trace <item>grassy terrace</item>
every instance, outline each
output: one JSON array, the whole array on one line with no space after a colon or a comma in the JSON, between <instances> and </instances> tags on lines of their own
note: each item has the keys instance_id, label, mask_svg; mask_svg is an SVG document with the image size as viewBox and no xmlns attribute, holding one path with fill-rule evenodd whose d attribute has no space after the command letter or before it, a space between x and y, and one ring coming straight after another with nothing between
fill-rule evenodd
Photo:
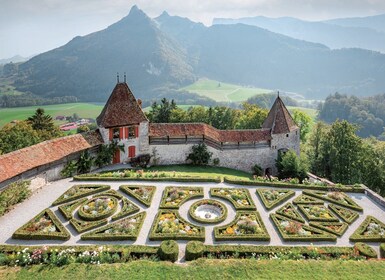
<instances>
[{"instance_id":1,"label":"grassy terrace","mask_svg":"<svg viewBox=\"0 0 385 280\"><path fill-rule=\"evenodd\" d=\"M130 263L118 264L96 265L74 264L62 267L42 266L36 266L24 268L4 267L0 267L0 279L47 279L126 279L128 274L131 279L207 279L209 274L211 279L347 279L351 280L356 279L383 279L385 272L385 262L381 261L366 261L362 262L352 261L289 261L269 260L265 261L245 260L199 260L186 265L176 265L166 262L135 261Z\"/></svg>"}]
</instances>

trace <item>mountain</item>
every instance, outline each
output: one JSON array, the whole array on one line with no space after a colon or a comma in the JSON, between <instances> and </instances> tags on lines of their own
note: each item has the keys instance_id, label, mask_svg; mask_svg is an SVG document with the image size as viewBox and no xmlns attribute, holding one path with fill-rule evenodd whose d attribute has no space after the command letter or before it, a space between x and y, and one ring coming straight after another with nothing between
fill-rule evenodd
<instances>
[{"instance_id":1,"label":"mountain","mask_svg":"<svg viewBox=\"0 0 385 280\"><path fill-rule=\"evenodd\" d=\"M385 13L380 15L364 17L344 18L328 20L323 22L336 25L348 27L364 27L372 29L381 32L385 33Z\"/></svg>"},{"instance_id":2,"label":"mountain","mask_svg":"<svg viewBox=\"0 0 385 280\"><path fill-rule=\"evenodd\" d=\"M311 22L288 17L276 18L270 18L261 16L236 19L231 19L217 18L213 20L213 24L235 24L239 23L256 26L294 38L324 44L333 49L346 48L360 48L378 51L385 53L385 17L381 16L377 21L371 20L367 18L362 18L362 25L360 25L360 21L356 21L347 19L339 19L321 22ZM382 27L379 23L383 23Z\"/></svg>"},{"instance_id":3,"label":"mountain","mask_svg":"<svg viewBox=\"0 0 385 280\"><path fill-rule=\"evenodd\" d=\"M10 58L0 59L0 65L3 65L9 63L17 63L26 61L30 58L19 56L21 55L18 55L14 56Z\"/></svg>"},{"instance_id":4,"label":"mountain","mask_svg":"<svg viewBox=\"0 0 385 280\"><path fill-rule=\"evenodd\" d=\"M123 78L123 72L126 72L130 86L138 97L147 97L156 95L159 88L166 86L178 88L193 82L195 78L192 67L188 64L187 54L182 48L159 30L151 19L135 6L126 17L104 30L81 37L76 37L64 46L36 56L27 62L19 66L19 78L16 83L17 88L22 91L28 91L49 98L65 95L74 95L85 101L105 101L109 94L114 83L116 72L120 72L121 81Z\"/></svg>"},{"instance_id":5,"label":"mountain","mask_svg":"<svg viewBox=\"0 0 385 280\"><path fill-rule=\"evenodd\" d=\"M65 45L37 56L19 66L18 78L15 84L18 90L28 92L46 98L58 96L74 96L83 101L105 101L108 96L115 81L115 73L127 73L127 81L135 95L147 101L162 96L173 98L178 95L184 95L187 99L196 98L175 90L192 82L197 78L204 77L215 80L248 86L276 89L304 94L311 99L321 99L335 92L363 95L377 94L385 89L385 54L361 49L348 49L332 50L323 44L307 42L272 32L262 28L243 24L205 26L177 16L170 16L166 12L152 20L135 6L125 18L101 31L75 38Z\"/></svg>"}]
</instances>

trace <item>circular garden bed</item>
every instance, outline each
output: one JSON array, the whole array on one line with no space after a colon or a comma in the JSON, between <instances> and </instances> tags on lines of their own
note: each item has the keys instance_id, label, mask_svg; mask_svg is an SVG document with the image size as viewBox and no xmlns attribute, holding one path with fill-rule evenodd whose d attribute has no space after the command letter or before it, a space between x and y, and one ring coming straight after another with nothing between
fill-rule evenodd
<instances>
[{"instance_id":1,"label":"circular garden bed","mask_svg":"<svg viewBox=\"0 0 385 280\"><path fill-rule=\"evenodd\" d=\"M82 205L79 209L78 213L80 218L87 221L91 221L98 220L110 217L112 215L116 212L118 205L118 201L115 197L107 196L102 196L100 197L96 197L89 200Z\"/></svg>"},{"instance_id":2,"label":"circular garden bed","mask_svg":"<svg viewBox=\"0 0 385 280\"><path fill-rule=\"evenodd\" d=\"M192 219L201 223L216 223L221 222L225 220L227 215L227 210L226 206L222 203L218 201L209 199L200 200L191 205L189 212L190 216Z\"/></svg>"}]
</instances>

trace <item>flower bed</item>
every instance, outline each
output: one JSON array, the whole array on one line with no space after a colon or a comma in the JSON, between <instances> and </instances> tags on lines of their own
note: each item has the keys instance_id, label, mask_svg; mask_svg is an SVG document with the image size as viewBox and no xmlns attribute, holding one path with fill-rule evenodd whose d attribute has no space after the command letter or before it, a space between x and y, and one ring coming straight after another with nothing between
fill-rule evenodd
<instances>
[{"instance_id":1,"label":"flower bed","mask_svg":"<svg viewBox=\"0 0 385 280\"><path fill-rule=\"evenodd\" d=\"M325 231L329 232L338 236L342 236L346 231L348 227L348 224L343 222L310 222L309 225L320 229L324 231Z\"/></svg>"},{"instance_id":2,"label":"flower bed","mask_svg":"<svg viewBox=\"0 0 385 280\"><path fill-rule=\"evenodd\" d=\"M363 208L360 206L346 194L341 192L334 192L336 191L330 192L310 191L306 190L302 192L307 195L311 196L331 202L351 209L359 211L363 211Z\"/></svg>"},{"instance_id":3,"label":"flower bed","mask_svg":"<svg viewBox=\"0 0 385 280\"><path fill-rule=\"evenodd\" d=\"M324 201L314 197L303 194L302 194L293 200L293 204L297 205L300 204L305 204L309 205L312 204L324 204Z\"/></svg>"},{"instance_id":4,"label":"flower bed","mask_svg":"<svg viewBox=\"0 0 385 280\"><path fill-rule=\"evenodd\" d=\"M217 223L221 222L225 220L227 216L227 210L226 206L222 203L221 202L209 199L204 199L206 200L200 200L191 205L189 212L190 217L194 220L201 223ZM216 217L208 216L200 216L196 213L203 207L208 207L207 210L213 212L218 215L214 216Z\"/></svg>"},{"instance_id":5,"label":"flower bed","mask_svg":"<svg viewBox=\"0 0 385 280\"><path fill-rule=\"evenodd\" d=\"M195 226L180 217L177 210L172 210L164 209L159 211L152 225L149 236L149 240L165 240L169 239L180 240L199 240L204 241L205 237L205 230L203 227Z\"/></svg>"},{"instance_id":6,"label":"flower bed","mask_svg":"<svg viewBox=\"0 0 385 280\"><path fill-rule=\"evenodd\" d=\"M284 202L290 198L291 197L295 195L295 192L291 190L273 189L257 189L256 193L258 194L266 209L270 209Z\"/></svg>"},{"instance_id":7,"label":"flower bed","mask_svg":"<svg viewBox=\"0 0 385 280\"><path fill-rule=\"evenodd\" d=\"M203 188L201 187L166 187L163 192L163 194L161 202L159 208L163 209L167 208L168 209L179 209L180 206L189 199L203 197Z\"/></svg>"},{"instance_id":8,"label":"flower bed","mask_svg":"<svg viewBox=\"0 0 385 280\"><path fill-rule=\"evenodd\" d=\"M385 241L385 224L380 221L374 217L372 216L367 216L367 217L362 223L350 237L349 240L355 242L359 241L374 242L381 242Z\"/></svg>"},{"instance_id":9,"label":"flower bed","mask_svg":"<svg viewBox=\"0 0 385 280\"><path fill-rule=\"evenodd\" d=\"M117 209L118 205L118 201L115 197L107 196L102 196L100 197L96 197L89 200L82 206L79 209L78 213L80 218L87 221L91 221L100 220L109 217L115 213Z\"/></svg>"},{"instance_id":10,"label":"flower bed","mask_svg":"<svg viewBox=\"0 0 385 280\"><path fill-rule=\"evenodd\" d=\"M216 241L233 240L242 240L265 241L269 241L270 237L260 216L257 211L238 211L235 220L231 223L224 226L214 228L214 236Z\"/></svg>"},{"instance_id":11,"label":"flower bed","mask_svg":"<svg viewBox=\"0 0 385 280\"><path fill-rule=\"evenodd\" d=\"M307 220L312 221L317 221L334 222L338 222L339 220L326 206L322 205L298 205L298 209L304 214Z\"/></svg>"},{"instance_id":12,"label":"flower bed","mask_svg":"<svg viewBox=\"0 0 385 280\"><path fill-rule=\"evenodd\" d=\"M60 240L68 240L70 237L70 235L66 228L61 224L59 220L50 209L45 209L28 222L17 230L12 236L12 238L16 239L20 239L43 240L41 239L51 240L55 239Z\"/></svg>"},{"instance_id":13,"label":"flower bed","mask_svg":"<svg viewBox=\"0 0 385 280\"><path fill-rule=\"evenodd\" d=\"M359 216L359 214L349 209L344 208L337 205L331 204L329 204L328 207L338 216L344 221L349 224L352 224Z\"/></svg>"},{"instance_id":14,"label":"flower bed","mask_svg":"<svg viewBox=\"0 0 385 280\"><path fill-rule=\"evenodd\" d=\"M257 210L248 190L244 188L211 188L210 191L211 196L216 197L224 198L232 203L236 210Z\"/></svg>"},{"instance_id":15,"label":"flower bed","mask_svg":"<svg viewBox=\"0 0 385 280\"><path fill-rule=\"evenodd\" d=\"M276 211L276 214L278 214L303 223L305 223L305 221L300 214L295 208L293 204L289 203L287 203Z\"/></svg>"},{"instance_id":16,"label":"flower bed","mask_svg":"<svg viewBox=\"0 0 385 280\"><path fill-rule=\"evenodd\" d=\"M336 241L336 236L323 231L313 227L305 225L297 221L295 221L283 216L275 214L270 214L270 217L275 225L278 231L282 237L285 241L306 241L310 242L325 241Z\"/></svg>"},{"instance_id":17,"label":"flower bed","mask_svg":"<svg viewBox=\"0 0 385 280\"><path fill-rule=\"evenodd\" d=\"M88 233L82 235L81 238L83 240L99 240L103 241L124 240L136 240L138 236L146 215L146 212L142 212L133 216L125 218L116 222L112 223Z\"/></svg>"},{"instance_id":18,"label":"flower bed","mask_svg":"<svg viewBox=\"0 0 385 280\"><path fill-rule=\"evenodd\" d=\"M72 218L70 221L70 223L75 229L78 233L82 233L89 230L94 229L96 228L104 225L107 224L107 219L104 219L96 221L84 221L76 219L77 218Z\"/></svg>"},{"instance_id":19,"label":"flower bed","mask_svg":"<svg viewBox=\"0 0 385 280\"><path fill-rule=\"evenodd\" d=\"M121 200L123 197L124 196L116 191L117 190L110 189L110 190L102 192L103 193L99 193L93 196L94 197L107 196L105 195L110 196L117 198L119 200Z\"/></svg>"},{"instance_id":20,"label":"flower bed","mask_svg":"<svg viewBox=\"0 0 385 280\"><path fill-rule=\"evenodd\" d=\"M123 198L122 201L122 205L121 209L118 213L113 216L112 216L111 220L117 220L135 213L140 211L140 208L133 203L128 200L129 199Z\"/></svg>"},{"instance_id":21,"label":"flower bed","mask_svg":"<svg viewBox=\"0 0 385 280\"><path fill-rule=\"evenodd\" d=\"M62 195L52 203L52 206L58 205L64 203L79 199L90 195L110 189L110 186L106 185L74 185L69 189Z\"/></svg>"},{"instance_id":22,"label":"flower bed","mask_svg":"<svg viewBox=\"0 0 385 280\"><path fill-rule=\"evenodd\" d=\"M152 199L156 189L156 187L152 186L147 186L127 185L123 185L119 187L120 190L130 196L133 197L139 201L146 206L149 207L151 204Z\"/></svg>"},{"instance_id":23,"label":"flower bed","mask_svg":"<svg viewBox=\"0 0 385 280\"><path fill-rule=\"evenodd\" d=\"M58 207L59 210L67 220L68 220L72 219L73 215L73 212L81 205L85 203L85 202L89 200L87 198L83 198L67 204L62 205Z\"/></svg>"}]
</instances>

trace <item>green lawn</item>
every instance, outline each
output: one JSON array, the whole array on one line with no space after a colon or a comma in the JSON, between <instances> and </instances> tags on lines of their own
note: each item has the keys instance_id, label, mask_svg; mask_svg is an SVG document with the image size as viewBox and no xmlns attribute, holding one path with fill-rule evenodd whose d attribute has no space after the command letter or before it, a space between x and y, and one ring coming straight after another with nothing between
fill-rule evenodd
<instances>
[{"instance_id":1,"label":"green lawn","mask_svg":"<svg viewBox=\"0 0 385 280\"><path fill-rule=\"evenodd\" d=\"M316 121L318 112L318 110L309 108L299 107L290 106L286 106L287 108L290 112L291 113L296 109L305 113L309 115L313 120L314 121Z\"/></svg>"},{"instance_id":2,"label":"green lawn","mask_svg":"<svg viewBox=\"0 0 385 280\"><path fill-rule=\"evenodd\" d=\"M351 280L358 279L384 279L385 271L385 261L365 261L361 262L355 261L289 261L269 260L265 261L245 260L201 260L183 265L178 265L164 262L135 261L130 263L97 265L73 264L62 267L42 266L38 265L28 268L0 267L0 279L16 279L124 279L209 279L294 279L298 280L303 279L347 279Z\"/></svg>"},{"instance_id":3,"label":"green lawn","mask_svg":"<svg viewBox=\"0 0 385 280\"><path fill-rule=\"evenodd\" d=\"M199 94L199 95L208 97L215 100L219 102L240 102L245 101L249 98L258 94L269 93L273 90L260 88L246 87L240 86L238 85L230 84L208 79L200 79L192 84L188 86L181 88L181 90L186 90L190 92Z\"/></svg>"},{"instance_id":4,"label":"green lawn","mask_svg":"<svg viewBox=\"0 0 385 280\"><path fill-rule=\"evenodd\" d=\"M68 116L72 115L76 113L82 118L96 118L100 113L103 108L103 105L98 105L87 103L70 103L66 104L62 104L41 106L20 107L14 108L10 108L0 109L0 128L13 120L24 120L33 115L37 108L44 108L45 112L50 115L54 118L59 115Z\"/></svg>"}]
</instances>

